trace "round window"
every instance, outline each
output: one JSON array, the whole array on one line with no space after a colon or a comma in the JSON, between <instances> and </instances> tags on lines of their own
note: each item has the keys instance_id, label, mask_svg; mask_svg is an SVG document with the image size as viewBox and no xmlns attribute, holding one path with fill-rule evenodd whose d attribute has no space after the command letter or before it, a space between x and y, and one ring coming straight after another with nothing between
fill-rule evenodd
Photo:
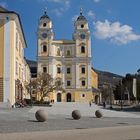
<instances>
[{"instance_id":1,"label":"round window","mask_svg":"<svg viewBox=\"0 0 140 140\"><path fill-rule=\"evenodd\" d=\"M46 27L46 23L43 23L43 27Z\"/></svg>"},{"instance_id":2,"label":"round window","mask_svg":"<svg viewBox=\"0 0 140 140\"><path fill-rule=\"evenodd\" d=\"M84 28L84 26L85 25L81 24L81 28Z\"/></svg>"},{"instance_id":3,"label":"round window","mask_svg":"<svg viewBox=\"0 0 140 140\"><path fill-rule=\"evenodd\" d=\"M85 97L85 94L82 94L82 97Z\"/></svg>"}]
</instances>

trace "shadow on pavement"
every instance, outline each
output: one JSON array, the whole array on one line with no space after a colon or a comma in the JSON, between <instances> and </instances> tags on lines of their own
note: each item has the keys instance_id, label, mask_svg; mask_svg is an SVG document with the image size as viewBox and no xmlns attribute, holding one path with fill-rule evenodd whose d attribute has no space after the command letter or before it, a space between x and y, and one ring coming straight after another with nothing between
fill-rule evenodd
<instances>
[{"instance_id":1,"label":"shadow on pavement","mask_svg":"<svg viewBox=\"0 0 140 140\"><path fill-rule=\"evenodd\" d=\"M134 106L124 106L123 105L122 110L120 106L117 106L113 105L112 108L108 107L104 109L110 110L119 111L132 112L140 112L140 105Z\"/></svg>"},{"instance_id":2,"label":"shadow on pavement","mask_svg":"<svg viewBox=\"0 0 140 140\"><path fill-rule=\"evenodd\" d=\"M36 120L28 120L28 122L39 122Z\"/></svg>"}]
</instances>

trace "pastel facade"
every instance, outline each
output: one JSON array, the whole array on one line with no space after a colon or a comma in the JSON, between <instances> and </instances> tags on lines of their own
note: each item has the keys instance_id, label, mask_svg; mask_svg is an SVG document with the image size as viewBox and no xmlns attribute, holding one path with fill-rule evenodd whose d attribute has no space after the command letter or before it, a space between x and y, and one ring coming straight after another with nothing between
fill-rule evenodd
<instances>
[{"instance_id":1,"label":"pastel facade","mask_svg":"<svg viewBox=\"0 0 140 140\"><path fill-rule=\"evenodd\" d=\"M75 101L73 102L89 101L93 99L92 89L91 76L91 39L90 32L87 20L86 19L83 15L82 11L81 11L79 16L75 22L74 24L74 28L73 39L71 40L55 40L54 38L53 25L51 20L47 14L46 15L46 11L44 14L40 19L38 26L38 35L37 33L38 41L38 50L37 54L38 54L37 58L38 66L38 73L46 72L50 74L55 79L61 79L64 84L65 94L60 91L56 91L50 95L50 98L57 102L68 102Z\"/></svg>"},{"instance_id":2,"label":"pastel facade","mask_svg":"<svg viewBox=\"0 0 140 140\"><path fill-rule=\"evenodd\" d=\"M94 70L92 67L91 73L92 81L91 79L92 83L91 81L92 85L93 98L93 102L97 103L97 104L101 102L100 98L101 100L101 93L99 89L98 88L98 75Z\"/></svg>"},{"instance_id":3,"label":"pastel facade","mask_svg":"<svg viewBox=\"0 0 140 140\"><path fill-rule=\"evenodd\" d=\"M93 69L92 67L91 72L91 76L92 78L91 83L92 87L96 88L97 90L98 88L98 75Z\"/></svg>"},{"instance_id":4,"label":"pastel facade","mask_svg":"<svg viewBox=\"0 0 140 140\"><path fill-rule=\"evenodd\" d=\"M27 91L26 93L24 83L25 81L29 82L30 76L29 76L30 71L28 66L24 58L24 48L26 48L26 43L22 27L19 15L16 13L12 11L8 11L5 9L1 7L0 8L0 102L6 103L7 104L11 106L19 99L23 99L25 94L27 94Z\"/></svg>"}]
</instances>

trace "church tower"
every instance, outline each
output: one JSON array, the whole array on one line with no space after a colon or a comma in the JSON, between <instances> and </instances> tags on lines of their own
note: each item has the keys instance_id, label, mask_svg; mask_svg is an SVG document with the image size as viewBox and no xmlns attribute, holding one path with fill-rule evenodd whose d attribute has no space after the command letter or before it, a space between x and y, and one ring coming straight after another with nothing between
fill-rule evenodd
<instances>
[{"instance_id":1,"label":"church tower","mask_svg":"<svg viewBox=\"0 0 140 140\"><path fill-rule=\"evenodd\" d=\"M75 28L75 30L73 34L73 38L75 42L76 46L75 50L76 58L76 88L80 88L81 89L85 88L86 89L91 90L91 40L89 27L87 19L83 16L83 11L81 8L80 13L80 15L79 16L75 22L74 26Z\"/></svg>"},{"instance_id":2,"label":"church tower","mask_svg":"<svg viewBox=\"0 0 140 140\"><path fill-rule=\"evenodd\" d=\"M56 40L54 39L54 35L52 27L52 22L50 18L45 11L43 16L41 16L39 21L37 34L38 42L37 58L38 64L38 74L44 72L45 72L51 75L53 79L61 80L63 83L63 88L65 89L65 93L62 93L62 91L55 91L50 95L50 99L55 101L56 102L72 102L91 101L93 98L91 84L91 41L90 32L87 19L83 16L83 12L81 8L79 17L77 19L74 24L74 28L73 39L71 40ZM63 29L63 26L60 27Z\"/></svg>"},{"instance_id":3,"label":"church tower","mask_svg":"<svg viewBox=\"0 0 140 140\"><path fill-rule=\"evenodd\" d=\"M47 72L49 73L49 56L50 58L53 54L52 53L53 51L51 45L54 38L54 35L52 27L52 22L49 16L48 16L46 11L45 11L43 16L41 16L38 23L37 38L38 39L37 44L38 47L37 52L38 69L38 73Z\"/></svg>"}]
</instances>

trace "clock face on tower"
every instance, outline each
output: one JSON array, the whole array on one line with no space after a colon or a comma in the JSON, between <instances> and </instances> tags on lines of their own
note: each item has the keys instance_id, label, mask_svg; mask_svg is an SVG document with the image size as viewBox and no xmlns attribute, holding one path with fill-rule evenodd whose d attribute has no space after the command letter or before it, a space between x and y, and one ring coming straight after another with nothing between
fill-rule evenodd
<instances>
[{"instance_id":1,"label":"clock face on tower","mask_svg":"<svg viewBox=\"0 0 140 140\"><path fill-rule=\"evenodd\" d=\"M86 35L85 37L85 34L81 34L80 37L81 39L85 39Z\"/></svg>"},{"instance_id":2,"label":"clock face on tower","mask_svg":"<svg viewBox=\"0 0 140 140\"><path fill-rule=\"evenodd\" d=\"M42 36L44 39L47 38L47 33L42 33Z\"/></svg>"}]
</instances>

